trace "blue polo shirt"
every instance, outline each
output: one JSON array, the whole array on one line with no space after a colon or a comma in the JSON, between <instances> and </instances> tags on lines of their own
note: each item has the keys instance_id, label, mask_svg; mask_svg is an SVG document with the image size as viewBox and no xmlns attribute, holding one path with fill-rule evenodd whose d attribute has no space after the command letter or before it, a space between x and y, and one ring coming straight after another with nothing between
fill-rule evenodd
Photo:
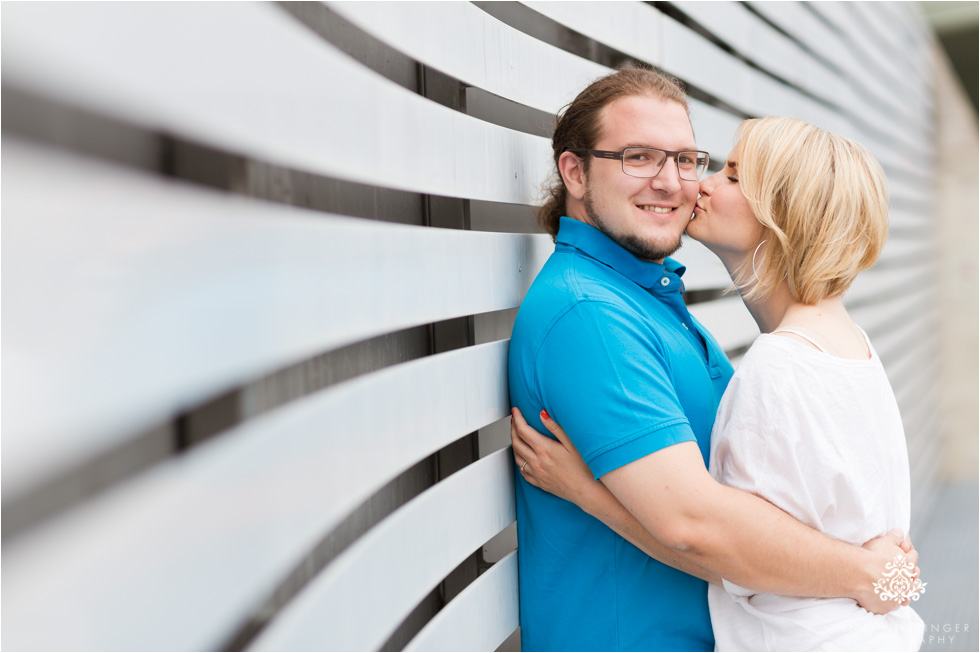
<instances>
[{"instance_id":1,"label":"blue polo shirt","mask_svg":"<svg viewBox=\"0 0 980 653\"><path fill-rule=\"evenodd\" d=\"M538 416L543 407L566 431L596 478L669 445L697 441L707 468L710 433L719 402L733 371L716 340L691 316L682 300L684 267L668 257L662 265L637 258L594 227L563 216L554 252L532 285L518 313L510 343L509 378L511 399L534 428L547 433ZM516 475L520 582L520 604L523 650L713 650L714 645L707 603L707 583L654 560L578 507L534 487Z\"/></svg>"}]
</instances>

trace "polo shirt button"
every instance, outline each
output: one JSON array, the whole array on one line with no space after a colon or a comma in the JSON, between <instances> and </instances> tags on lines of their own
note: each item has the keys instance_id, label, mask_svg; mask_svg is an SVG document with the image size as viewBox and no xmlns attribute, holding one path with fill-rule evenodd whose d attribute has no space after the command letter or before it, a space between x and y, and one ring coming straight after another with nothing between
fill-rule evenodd
<instances>
[{"instance_id":1,"label":"polo shirt button","mask_svg":"<svg viewBox=\"0 0 980 653\"><path fill-rule=\"evenodd\" d=\"M689 329L686 323L682 323L682 324L685 329Z\"/></svg>"},{"instance_id":2,"label":"polo shirt button","mask_svg":"<svg viewBox=\"0 0 980 653\"><path fill-rule=\"evenodd\" d=\"M670 279L666 276L661 279L661 285L665 287L669 285L670 283Z\"/></svg>"}]
</instances>

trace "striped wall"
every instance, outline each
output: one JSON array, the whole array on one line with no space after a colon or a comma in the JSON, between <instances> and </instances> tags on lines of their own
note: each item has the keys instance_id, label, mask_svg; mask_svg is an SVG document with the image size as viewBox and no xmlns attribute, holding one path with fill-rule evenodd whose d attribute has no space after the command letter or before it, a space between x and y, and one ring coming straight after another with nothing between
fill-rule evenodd
<instances>
[{"instance_id":1,"label":"striped wall","mask_svg":"<svg viewBox=\"0 0 980 653\"><path fill-rule=\"evenodd\" d=\"M698 145L722 162L740 119L771 114L796 116L863 142L888 173L892 191L890 239L878 264L858 278L845 302L881 354L900 403L909 444L916 519L928 508L941 456L936 440L937 394L931 39L911 3L638 2L232 3L5 3L2 8L3 211L3 648L8 649L164 649L493 650L516 630L516 561L506 378L507 338L521 299L553 247L532 218L549 171L552 116L589 82L628 60L652 63L687 83ZM688 239L680 251L691 309L736 361L758 333L717 259Z\"/></svg>"}]
</instances>

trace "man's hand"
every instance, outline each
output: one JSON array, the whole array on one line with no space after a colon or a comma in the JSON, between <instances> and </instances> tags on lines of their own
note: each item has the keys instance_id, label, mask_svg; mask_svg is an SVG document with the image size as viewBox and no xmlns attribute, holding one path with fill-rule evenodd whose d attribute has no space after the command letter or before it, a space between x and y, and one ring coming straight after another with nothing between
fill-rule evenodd
<instances>
[{"instance_id":1,"label":"man's hand","mask_svg":"<svg viewBox=\"0 0 980 653\"><path fill-rule=\"evenodd\" d=\"M877 582L885 577L886 566L894 561L897 555L904 555L907 561L917 566L918 553L912 545L911 540L899 529L893 529L886 534L868 541L862 547L876 555L869 560L868 577L859 588L853 597L863 608L875 614L886 614L899 607L909 603L908 598L900 603L893 600L883 600L875 591L874 586ZM918 578L920 569L916 566L914 571L913 578Z\"/></svg>"}]
</instances>

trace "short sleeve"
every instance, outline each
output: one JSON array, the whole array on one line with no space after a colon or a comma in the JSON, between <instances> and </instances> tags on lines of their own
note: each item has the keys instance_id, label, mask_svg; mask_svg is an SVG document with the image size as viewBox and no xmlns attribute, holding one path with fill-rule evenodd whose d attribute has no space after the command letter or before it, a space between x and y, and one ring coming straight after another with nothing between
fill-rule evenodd
<instances>
[{"instance_id":1,"label":"short sleeve","mask_svg":"<svg viewBox=\"0 0 980 653\"><path fill-rule=\"evenodd\" d=\"M810 424L808 417L807 388L793 372L798 363L781 352L755 346L743 359L738 372L725 393L712 434L711 473L721 484L760 496L805 524L817 527L816 515L820 512L815 506L814 497L833 487L833 479L812 475L821 467L820 444L829 434Z\"/></svg>"},{"instance_id":2,"label":"short sleeve","mask_svg":"<svg viewBox=\"0 0 980 653\"><path fill-rule=\"evenodd\" d=\"M769 463L769 452L766 445L768 429L773 418L767 411L774 402L774 397L760 388L752 371L751 361L743 360L739 372L729 385L720 405L711 438L711 471L718 481L726 485L749 493L760 494L767 489L762 483L771 477L771 472L767 467Z\"/></svg>"},{"instance_id":3,"label":"short sleeve","mask_svg":"<svg viewBox=\"0 0 980 653\"><path fill-rule=\"evenodd\" d=\"M555 421L565 430L596 478L667 446L696 439L676 394L663 343L643 319L620 306L606 302L587 301L578 303L558 319L546 336L535 358L535 370L544 406Z\"/></svg>"}]
</instances>

